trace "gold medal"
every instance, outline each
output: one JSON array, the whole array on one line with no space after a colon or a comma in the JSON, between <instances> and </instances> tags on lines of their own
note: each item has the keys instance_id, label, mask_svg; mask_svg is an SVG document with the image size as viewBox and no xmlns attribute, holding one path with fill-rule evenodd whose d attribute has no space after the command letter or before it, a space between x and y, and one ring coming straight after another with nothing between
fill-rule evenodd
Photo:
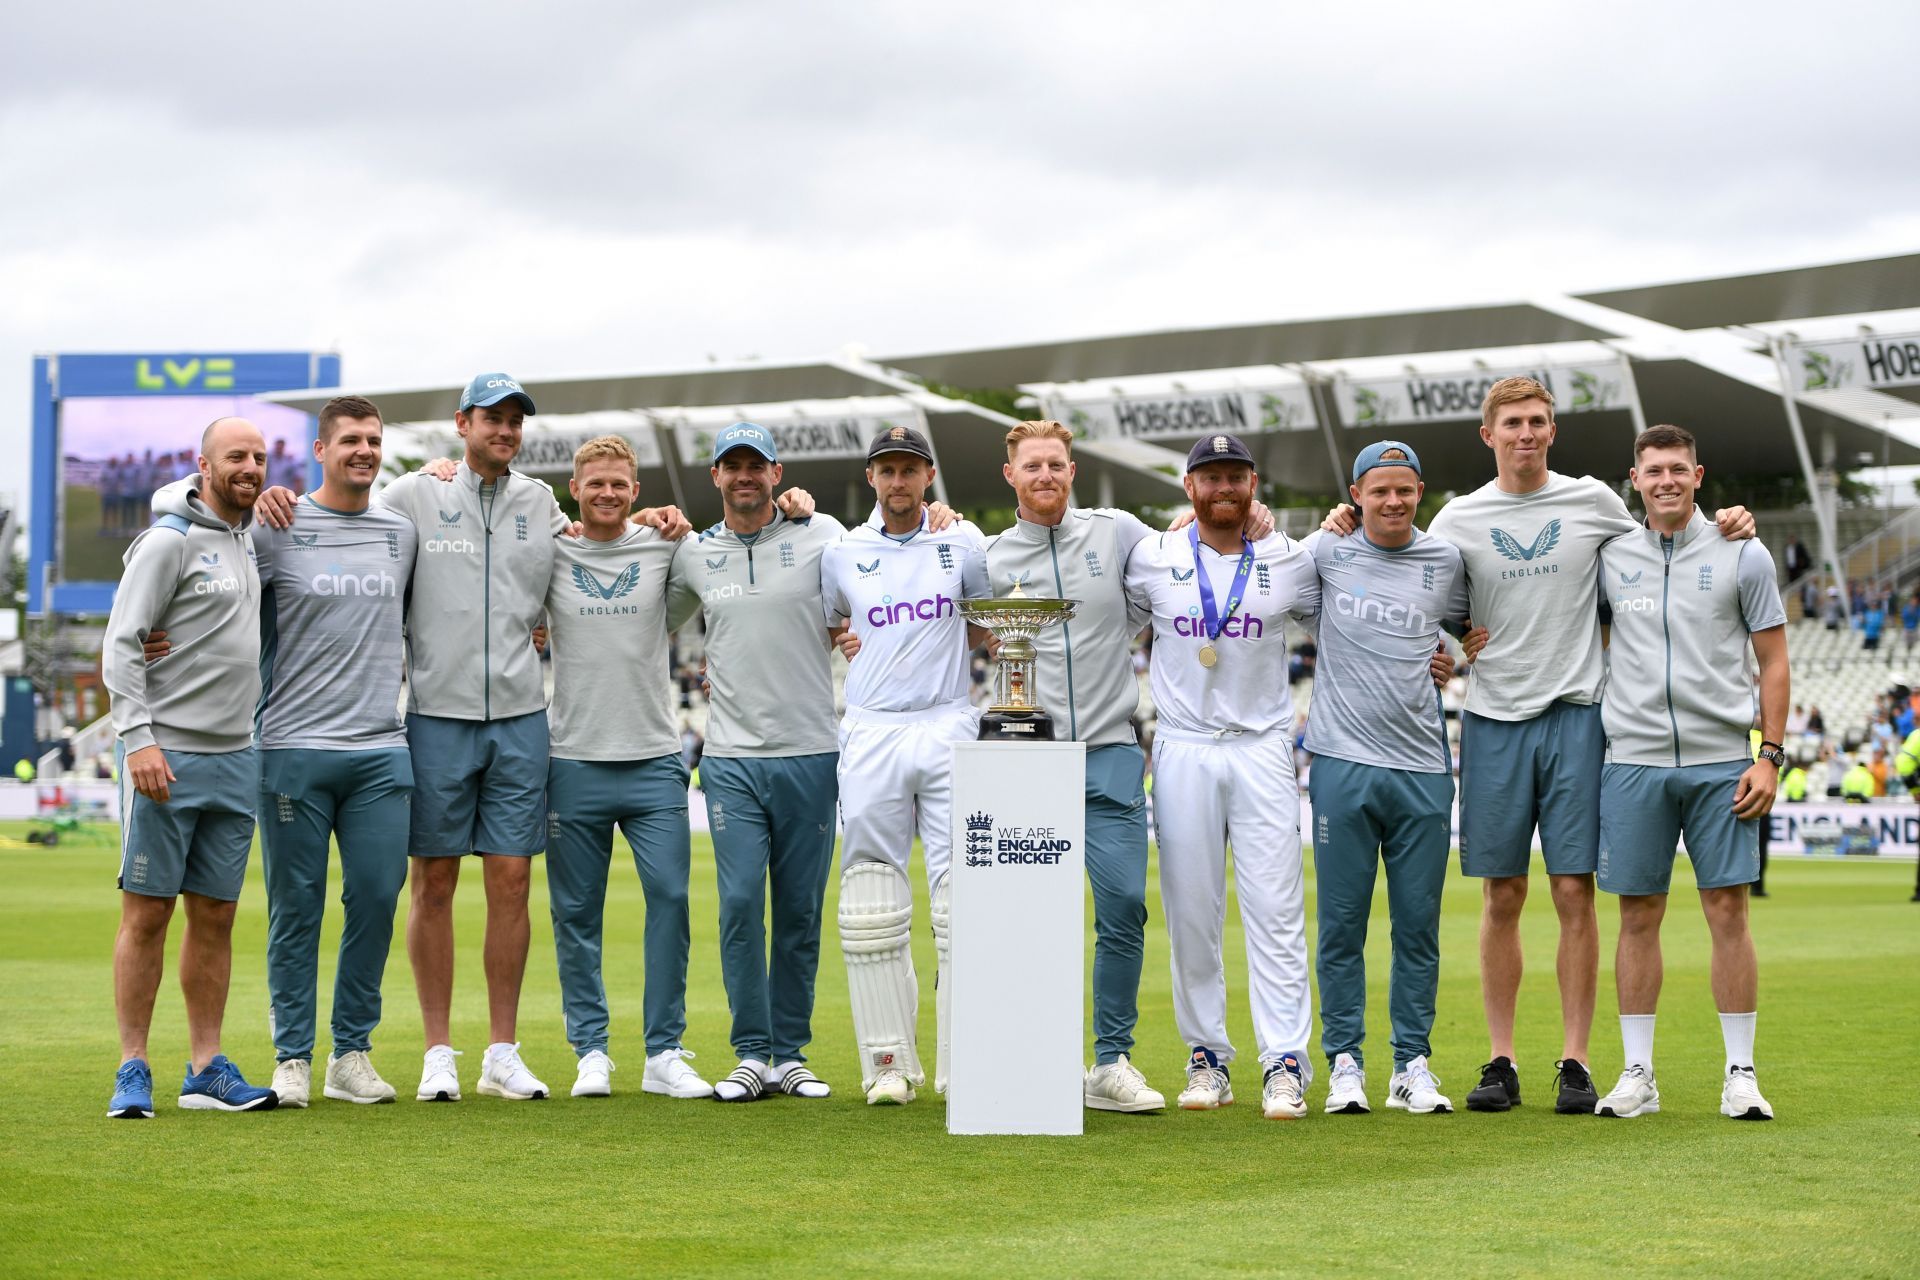
<instances>
[{"instance_id":1,"label":"gold medal","mask_svg":"<svg viewBox=\"0 0 1920 1280\"><path fill-rule=\"evenodd\" d=\"M1202 645L1198 652L1198 660L1203 667L1210 669L1216 665L1218 660L1218 652L1210 642Z\"/></svg>"}]
</instances>

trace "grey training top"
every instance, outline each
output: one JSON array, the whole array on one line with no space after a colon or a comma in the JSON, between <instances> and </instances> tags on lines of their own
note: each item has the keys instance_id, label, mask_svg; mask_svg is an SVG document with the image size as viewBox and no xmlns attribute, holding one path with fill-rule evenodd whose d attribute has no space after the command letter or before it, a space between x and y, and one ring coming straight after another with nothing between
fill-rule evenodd
<instances>
[{"instance_id":1,"label":"grey training top","mask_svg":"<svg viewBox=\"0 0 1920 1280\"><path fill-rule=\"evenodd\" d=\"M1376 546L1360 532L1346 538L1319 534L1309 538L1321 584L1316 667L1304 746L1310 753L1367 765L1424 773L1451 773L1451 759L1440 698L1429 668L1444 623L1460 624L1467 618L1468 598L1461 553L1452 543L1415 529L1412 541L1400 549Z\"/></svg>"},{"instance_id":2,"label":"grey training top","mask_svg":"<svg viewBox=\"0 0 1920 1280\"><path fill-rule=\"evenodd\" d=\"M261 616L261 699L256 719L260 747L339 751L388 749L408 745L398 708L403 669L406 597L414 565L417 537L413 524L398 512L374 506L356 514L322 507L310 495L299 500L294 526L280 531L263 526L253 534L263 592Z\"/></svg>"},{"instance_id":3,"label":"grey training top","mask_svg":"<svg viewBox=\"0 0 1920 1280\"><path fill-rule=\"evenodd\" d=\"M151 505L159 519L129 546L103 641L103 677L111 697L111 716L116 734L128 753L148 747L212 754L240 751L252 745L252 716L260 694L260 588L247 517L238 528L220 519L198 496L202 477L196 474L158 490ZM151 630L168 632L169 654L148 665L142 647Z\"/></svg>"},{"instance_id":4,"label":"grey training top","mask_svg":"<svg viewBox=\"0 0 1920 1280\"><path fill-rule=\"evenodd\" d=\"M611 543L564 537L553 540L554 562L546 603L554 665L554 689L550 715L551 755L558 759L622 762L648 760L679 752L679 740L670 699L670 669L665 606L666 580L676 547L653 529L631 527Z\"/></svg>"},{"instance_id":5,"label":"grey training top","mask_svg":"<svg viewBox=\"0 0 1920 1280\"><path fill-rule=\"evenodd\" d=\"M1131 664L1131 641L1151 619L1148 614L1129 608L1125 586L1126 564L1135 547L1154 532L1130 512L1105 509L1069 509L1057 525L1050 526L1019 520L1015 527L988 540L987 563L993 594L1008 595L1017 581L1027 596L1080 601L1072 621L1041 629L1036 636L1036 694L1040 705L1053 716L1058 734L1093 745L1135 742L1131 721L1139 702L1138 683Z\"/></svg>"},{"instance_id":6,"label":"grey training top","mask_svg":"<svg viewBox=\"0 0 1920 1280\"><path fill-rule=\"evenodd\" d=\"M569 525L547 484L516 472L505 473L490 498L482 492L481 478L462 460L451 483L417 472L400 477L374 497L375 503L407 515L420 535L408 632L408 710L432 716L471 720L503 719L542 710L546 700L544 679L531 634L543 610L552 569L554 537Z\"/></svg>"},{"instance_id":7,"label":"grey training top","mask_svg":"<svg viewBox=\"0 0 1920 1280\"><path fill-rule=\"evenodd\" d=\"M1607 684L1602 707L1609 763L1673 766L1739 762L1750 757L1749 733L1756 708L1751 633L1785 625L1786 617L1771 556L1757 539L1729 543L1697 508L1681 533L1668 539L1646 527L1609 541L1601 550L1602 609L1611 613Z\"/></svg>"},{"instance_id":8,"label":"grey training top","mask_svg":"<svg viewBox=\"0 0 1920 1280\"><path fill-rule=\"evenodd\" d=\"M840 522L824 513L796 523L777 511L771 523L745 538L720 523L678 544L668 584L668 628L677 630L698 612L705 620L709 712L705 754L721 758L767 758L834 753L838 749L833 684L820 589L820 562L823 548L846 532Z\"/></svg>"}]
</instances>

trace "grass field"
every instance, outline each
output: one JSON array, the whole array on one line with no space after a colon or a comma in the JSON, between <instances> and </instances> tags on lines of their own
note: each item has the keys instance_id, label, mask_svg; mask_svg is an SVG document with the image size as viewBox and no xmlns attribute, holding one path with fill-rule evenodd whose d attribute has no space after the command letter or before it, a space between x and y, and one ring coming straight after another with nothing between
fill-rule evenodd
<instances>
[{"instance_id":1,"label":"grass field","mask_svg":"<svg viewBox=\"0 0 1920 1280\"><path fill-rule=\"evenodd\" d=\"M117 1060L108 961L116 914L111 845L0 849L7 891L0 908L0 1275L351 1275L888 1274L1523 1273L1913 1275L1920 1267L1920 1101L1907 1071L1920 1037L1920 906L1909 904L1911 866L1776 863L1754 921L1762 965L1759 1077L1780 1119L1739 1125L1717 1115L1721 1049L1705 975L1705 931L1693 904L1677 896L1668 924L1667 987L1657 1054L1665 1111L1630 1123L1554 1116L1546 1103L1558 1041L1551 912L1542 894L1529 908L1519 1054L1527 1106L1505 1115L1325 1117L1323 1069L1308 1121L1287 1125L1260 1118L1235 914L1230 904L1228 972L1243 1063L1240 1104L1216 1113L1089 1114L1083 1139L949 1139L934 1094L901 1111L862 1105L837 939L825 941L813 1063L838 1091L824 1104L780 1098L746 1108L667 1100L639 1092L640 893L630 867L618 863L609 902L616 1097L574 1102L539 870L534 947L522 1017L524 1056L562 1097L518 1105L471 1094L484 1039L477 883L462 889L455 1036L469 1099L453 1107L413 1104L420 1027L403 950L396 947L375 1058L403 1094L399 1105L233 1115L180 1112L169 1103L186 1050L181 1003L170 972L154 1028L157 1119L110 1123L103 1114ZM1435 1066L1458 1105L1485 1054L1475 966L1476 892L1456 877L1447 890ZM710 1079L730 1068L709 850L696 836L688 1044ZM258 859L239 922L226 1048L257 1082L270 1076ZM1185 1051L1173 1033L1165 935L1153 902L1136 1061L1171 1096ZM1385 940L1377 935L1369 951L1375 1103L1385 1084ZM1620 1068L1609 962L1605 961L1593 1066L1604 1090ZM916 941L923 988L932 984L924 902ZM932 1043L931 998L923 1000L922 1041Z\"/></svg>"}]
</instances>

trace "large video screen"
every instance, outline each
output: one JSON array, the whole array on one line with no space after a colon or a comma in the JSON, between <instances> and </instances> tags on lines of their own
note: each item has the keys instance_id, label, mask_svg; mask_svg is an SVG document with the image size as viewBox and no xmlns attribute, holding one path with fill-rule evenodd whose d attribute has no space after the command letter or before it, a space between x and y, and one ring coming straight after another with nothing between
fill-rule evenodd
<instances>
[{"instance_id":1,"label":"large video screen","mask_svg":"<svg viewBox=\"0 0 1920 1280\"><path fill-rule=\"evenodd\" d=\"M120 578L123 555L134 537L151 524L150 496L161 486L196 472L199 443L205 427L220 416L243 416L259 426L270 449L266 480L304 493L308 483L313 421L303 412L249 397L185 396L164 398L114 397L75 399L61 404L59 425L61 446L59 576L65 582L114 582Z\"/></svg>"}]
</instances>

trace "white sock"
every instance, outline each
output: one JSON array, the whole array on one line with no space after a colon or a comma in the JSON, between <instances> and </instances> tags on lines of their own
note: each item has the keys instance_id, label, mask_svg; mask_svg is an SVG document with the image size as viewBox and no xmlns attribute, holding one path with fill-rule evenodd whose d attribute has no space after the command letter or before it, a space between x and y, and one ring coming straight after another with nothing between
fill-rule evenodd
<instances>
[{"instance_id":1,"label":"white sock","mask_svg":"<svg viewBox=\"0 0 1920 1280\"><path fill-rule=\"evenodd\" d=\"M1619 1018L1623 1043L1625 1066L1630 1067L1636 1065L1643 1067L1649 1077L1653 1077L1653 1049L1656 1014L1634 1015L1621 1014Z\"/></svg>"},{"instance_id":2,"label":"white sock","mask_svg":"<svg viewBox=\"0 0 1920 1280\"><path fill-rule=\"evenodd\" d=\"M1735 1066L1752 1068L1754 1064L1754 1047L1757 1012L1742 1013L1720 1013L1726 1058L1725 1069L1729 1071Z\"/></svg>"}]
</instances>

